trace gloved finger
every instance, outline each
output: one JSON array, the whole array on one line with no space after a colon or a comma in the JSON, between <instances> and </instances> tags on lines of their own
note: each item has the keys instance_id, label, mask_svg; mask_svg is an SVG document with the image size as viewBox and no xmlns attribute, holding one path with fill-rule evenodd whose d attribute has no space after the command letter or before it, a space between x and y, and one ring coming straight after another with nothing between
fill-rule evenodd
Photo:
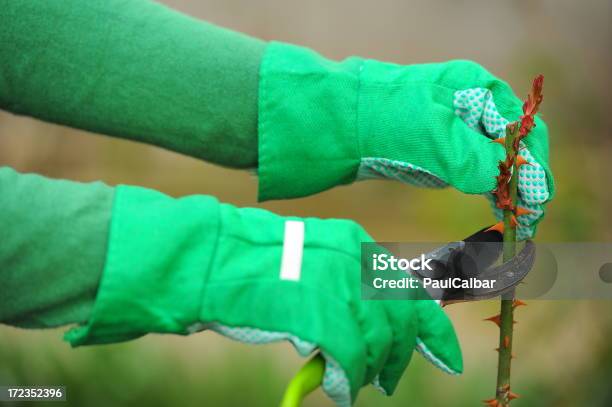
<instances>
[{"instance_id":1,"label":"gloved finger","mask_svg":"<svg viewBox=\"0 0 612 407\"><path fill-rule=\"evenodd\" d=\"M483 136L475 129L457 117L447 118L447 139L436 138L431 147L438 155L436 161L438 168L432 168L432 172L438 172L442 179L464 193L477 194L487 192L495 188L495 177L498 173L497 163L503 158L503 150L489 139ZM441 129L435 134L444 134Z\"/></svg>"},{"instance_id":2,"label":"gloved finger","mask_svg":"<svg viewBox=\"0 0 612 407\"><path fill-rule=\"evenodd\" d=\"M463 363L461 349L454 329L450 320L443 310L436 301L430 300L421 300L416 302L419 308L419 333L417 339L417 350L428 360L437 367L445 372L453 375L457 375L463 373Z\"/></svg>"},{"instance_id":3,"label":"gloved finger","mask_svg":"<svg viewBox=\"0 0 612 407\"><path fill-rule=\"evenodd\" d=\"M393 343L384 366L372 382L375 387L386 395L392 395L402 375L409 363L416 345L416 338L418 331L417 303L421 300L399 300L397 301L387 301L385 304L393 332Z\"/></svg>"},{"instance_id":4,"label":"gloved finger","mask_svg":"<svg viewBox=\"0 0 612 407\"><path fill-rule=\"evenodd\" d=\"M363 160L362 165L380 177L397 180L417 186L436 187L451 185L465 193L483 193L494 189L497 172L497 163L503 156L503 150L469 126L451 109L440 100L430 102L429 113L433 119L427 121L420 130L424 135L435 135L422 143L422 137L412 138L394 137L395 149L384 158L371 158ZM412 156L409 163L401 153L393 154L410 150ZM447 95L452 100L452 92ZM447 100L446 96L442 99Z\"/></svg>"},{"instance_id":5,"label":"gloved finger","mask_svg":"<svg viewBox=\"0 0 612 407\"><path fill-rule=\"evenodd\" d=\"M548 149L547 128L543 121L536 117L536 126L521 145L520 155L527 163L519 168L519 197L518 206L523 208L521 216L517 217L519 224L517 232L518 238L522 240L532 237L535 233L535 226L541 219L544 213L543 204L549 201L552 197L554 187L551 172L541 164L548 161ZM454 104L456 113L469 127L480 130L483 135L494 139L504 137L506 127L509 121L505 115L516 114L512 100L514 96L508 96L509 89L497 89L495 98L493 90L482 88L474 88L455 92ZM497 218L501 219L503 215L501 210L496 208L494 198L490 194L486 195L492 203ZM499 97L505 93L506 97Z\"/></svg>"},{"instance_id":6,"label":"gloved finger","mask_svg":"<svg viewBox=\"0 0 612 407\"><path fill-rule=\"evenodd\" d=\"M516 236L518 240L524 240L529 239L535 236L537 225L542 219L544 215L544 204L529 204L524 201L521 196L521 180L519 177L519 194L517 202L518 213L522 214L516 218L518 222ZM496 198L490 193L485 195L489 201L495 216L499 221L503 220L503 211L496 206Z\"/></svg>"},{"instance_id":7,"label":"gloved finger","mask_svg":"<svg viewBox=\"0 0 612 407\"><path fill-rule=\"evenodd\" d=\"M398 323L397 337L394 337L394 346L391 351L388 361L379 376L377 383L384 392L389 395L393 393L402 375L411 359L413 349L415 349L434 365L447 373L455 375L462 373L463 369L463 362L460 347L452 324L437 302L427 299L408 301L390 301L390 315L395 315L395 320L410 324L416 324L418 334L415 336L410 334L414 330L402 328L402 323ZM412 320L405 317L413 312L418 317Z\"/></svg>"},{"instance_id":8,"label":"gloved finger","mask_svg":"<svg viewBox=\"0 0 612 407\"><path fill-rule=\"evenodd\" d=\"M392 325L387 316L384 309L384 303L379 301L356 302L354 310L355 322L361 329L361 337L349 340L345 336L341 335L334 339L343 344L341 352L351 356L347 359L351 362L346 363L347 358L342 358L345 363L341 363L334 358L333 353L323 349L322 354L326 361L324 374L321 385L324 392L340 407L347 407L354 402L360 389L371 382L382 368L385 362L389 357L389 351L393 342Z\"/></svg>"},{"instance_id":9,"label":"gloved finger","mask_svg":"<svg viewBox=\"0 0 612 407\"><path fill-rule=\"evenodd\" d=\"M394 322L390 320L386 312L384 302L373 300L371 301L362 301L358 306L358 319L363 331L363 338L367 349L365 361L366 367L363 386L367 385L373 382L391 356L390 352L395 341L395 329Z\"/></svg>"}]
</instances>

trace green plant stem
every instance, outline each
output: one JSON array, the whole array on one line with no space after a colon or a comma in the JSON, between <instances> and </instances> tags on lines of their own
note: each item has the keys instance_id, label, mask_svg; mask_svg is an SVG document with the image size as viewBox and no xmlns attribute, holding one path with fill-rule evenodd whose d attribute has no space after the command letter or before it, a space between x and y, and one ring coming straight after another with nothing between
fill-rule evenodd
<instances>
[{"instance_id":1,"label":"green plant stem","mask_svg":"<svg viewBox=\"0 0 612 407\"><path fill-rule=\"evenodd\" d=\"M514 289L510 292L503 295L501 300L499 345L496 398L500 406L505 406L509 405L512 350L513 330L514 319L513 312ZM504 209L503 257L503 262L511 261L516 252L516 231L515 227L512 223L513 211ZM507 155L514 158L514 165L509 187L510 195L512 202L514 208L517 202L518 172L518 168L516 164L516 153L513 148L514 139L518 132L518 126L508 126L506 133L505 146Z\"/></svg>"},{"instance_id":2,"label":"green plant stem","mask_svg":"<svg viewBox=\"0 0 612 407\"><path fill-rule=\"evenodd\" d=\"M285 393L281 402L280 407L299 407L301 404L304 397L321 385L324 373L325 365L325 361L321 353L317 353L314 357L307 362L293 378L287 387Z\"/></svg>"}]
</instances>

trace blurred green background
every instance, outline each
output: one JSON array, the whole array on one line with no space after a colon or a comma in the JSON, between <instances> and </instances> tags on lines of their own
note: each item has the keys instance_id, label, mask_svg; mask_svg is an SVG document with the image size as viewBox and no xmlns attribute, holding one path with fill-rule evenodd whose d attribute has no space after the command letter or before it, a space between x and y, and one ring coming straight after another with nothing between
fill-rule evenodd
<instances>
[{"instance_id":1,"label":"blurred green background","mask_svg":"<svg viewBox=\"0 0 612 407\"><path fill-rule=\"evenodd\" d=\"M532 77L541 71L546 77L542 114L550 126L552 166L557 184L557 196L539 230L539 241L612 241L610 179L612 175L611 98L612 1L530 0L496 2L476 0L283 1L277 0L166 0L169 5L197 17L268 40L275 39L309 46L334 59L357 55L407 64L462 58L475 60L511 83L518 95L526 94ZM215 195L224 201L242 206L259 206L287 215L352 218L358 221L379 241L446 241L461 237L494 220L483 197L462 195L453 190L428 191L383 181L365 182L297 200L260 204L256 202L257 179L247 173L221 168L149 146L99 136L0 112L0 165L9 165L23 172L36 172L52 177L143 185L176 196L200 193ZM212 333L200 333L190 337L150 336L130 343L73 350L61 341L62 330L27 331L1 326L0 331L0 383L21 385L66 384L70 406L127 405L272 406L278 403L286 382L303 362L287 344L249 346L231 342ZM610 301L577 301L533 301L517 311L513 390L522 396L513 406L612 406L612 309ZM497 312L496 300L448 307L464 350L465 374L449 378L415 355L393 398L383 397L370 387L361 393L357 406L473 406L492 396L495 384L497 327L481 320ZM319 390L306 401L306 406L332 405Z\"/></svg>"}]
</instances>

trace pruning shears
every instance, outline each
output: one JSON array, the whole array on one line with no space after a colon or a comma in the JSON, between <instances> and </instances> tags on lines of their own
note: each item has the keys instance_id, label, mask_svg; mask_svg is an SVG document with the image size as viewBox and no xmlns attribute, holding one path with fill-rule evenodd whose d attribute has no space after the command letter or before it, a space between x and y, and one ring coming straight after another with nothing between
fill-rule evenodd
<instances>
[{"instance_id":1,"label":"pruning shears","mask_svg":"<svg viewBox=\"0 0 612 407\"><path fill-rule=\"evenodd\" d=\"M533 266L535 259L535 243L528 239L521 250L509 261L496 266L494 265L499 259L503 250L503 235L498 231L489 227L482 229L458 242L452 242L427 254L425 258L431 258L432 271L414 270L418 277L441 281L450 280L458 278L465 281L471 279L483 282L494 282L494 284L483 284L477 287L463 288L425 288L433 299L440 299L443 306L454 302L471 301L494 298L513 290L526 276Z\"/></svg>"},{"instance_id":2,"label":"pruning shears","mask_svg":"<svg viewBox=\"0 0 612 407\"><path fill-rule=\"evenodd\" d=\"M486 227L459 241L451 242L426 254L425 259L431 259L431 271L414 270L416 277L423 279L427 278L441 282L454 279L474 279L482 281L495 281L494 285L486 285L476 288L425 288L432 298L439 299L442 306L458 302L471 301L494 298L511 291L522 281L532 268L535 260L535 243L528 239L522 248L510 261L495 266L503 252L503 235L493 227ZM306 363L294 377L286 388L280 407L299 407L306 396L322 384L325 367L325 360L319 352ZM446 284L437 284L438 287Z\"/></svg>"}]
</instances>

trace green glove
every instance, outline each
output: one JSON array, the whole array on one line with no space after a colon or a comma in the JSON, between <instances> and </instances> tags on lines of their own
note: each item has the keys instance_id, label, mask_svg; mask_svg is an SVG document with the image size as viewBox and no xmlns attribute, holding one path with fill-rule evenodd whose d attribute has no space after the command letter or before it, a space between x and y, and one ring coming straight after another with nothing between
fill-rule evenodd
<instances>
[{"instance_id":1,"label":"green glove","mask_svg":"<svg viewBox=\"0 0 612 407\"><path fill-rule=\"evenodd\" d=\"M121 186L116 189L105 268L91 316L87 324L69 331L65 337L74 345L108 343L133 339L151 332L187 334L208 328L243 342L256 343L289 340L303 356L320 348L327 362L323 389L340 405L348 405L354 401L360 387L370 383L378 385L388 394L392 393L415 348L444 371L456 374L462 371L461 353L451 323L437 304L431 300L397 301L361 301L361 242L372 241L365 231L352 221L284 218L263 210L248 208L240 209L217 202L213 197L195 196L177 200L143 188Z\"/></svg>"},{"instance_id":2,"label":"green glove","mask_svg":"<svg viewBox=\"0 0 612 407\"><path fill-rule=\"evenodd\" d=\"M352 57L342 62L330 61L307 49L280 43L271 43L266 50L260 71L259 110L259 196L261 200L300 197L357 180L379 177L397 180L415 185L435 188L450 185L465 193L492 195L498 173L497 163L504 155L504 148L490 140L504 135L505 124L520 117L522 103L513 93L510 87L473 62L459 61L437 64L403 66ZM532 237L536 224L544 214L543 204L552 198L554 187L548 164L548 146L546 125L536 117L536 127L527 139L524 154L532 166L522 166L519 175L519 205L533 211L530 215L519 217L519 238Z\"/></svg>"}]
</instances>

